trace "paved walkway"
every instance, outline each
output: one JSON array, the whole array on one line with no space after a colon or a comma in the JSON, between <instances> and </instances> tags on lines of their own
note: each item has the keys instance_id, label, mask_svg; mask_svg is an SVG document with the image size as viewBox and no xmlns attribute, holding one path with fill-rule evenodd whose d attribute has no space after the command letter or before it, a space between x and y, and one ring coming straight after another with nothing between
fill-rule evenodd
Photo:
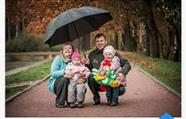
<instances>
[{"instance_id":1,"label":"paved walkway","mask_svg":"<svg viewBox=\"0 0 186 119\"><path fill-rule=\"evenodd\" d=\"M152 80L141 72L136 68L134 67L129 73L127 77L128 80L127 91L124 95L120 97L120 103L118 106L114 107L107 106L106 103L105 93L101 93L101 100L102 104L97 106L92 105L92 95L89 89L86 94L85 107L81 109L77 108L73 109L67 107L62 109L54 107L55 97L48 92L47 87L47 80L19 96L12 101L6 104L6 116L9 117L158 117L164 113L164 112L168 112L174 116L181 117L181 98L172 93Z\"/></svg>"}]
</instances>

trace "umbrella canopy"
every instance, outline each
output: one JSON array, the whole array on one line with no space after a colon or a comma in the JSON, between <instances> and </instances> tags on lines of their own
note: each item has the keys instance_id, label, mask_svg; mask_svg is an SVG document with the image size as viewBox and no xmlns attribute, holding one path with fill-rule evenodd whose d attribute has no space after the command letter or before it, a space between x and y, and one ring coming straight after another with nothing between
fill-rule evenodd
<instances>
[{"instance_id":1,"label":"umbrella canopy","mask_svg":"<svg viewBox=\"0 0 186 119\"><path fill-rule=\"evenodd\" d=\"M112 19L112 17L109 11L100 8L90 7L83 7L79 8L74 8L66 11L60 14L52 20L49 24L46 32L45 35L44 43L48 44L51 47L65 42L72 41L88 33L92 32L96 30L108 21Z\"/></svg>"}]
</instances>

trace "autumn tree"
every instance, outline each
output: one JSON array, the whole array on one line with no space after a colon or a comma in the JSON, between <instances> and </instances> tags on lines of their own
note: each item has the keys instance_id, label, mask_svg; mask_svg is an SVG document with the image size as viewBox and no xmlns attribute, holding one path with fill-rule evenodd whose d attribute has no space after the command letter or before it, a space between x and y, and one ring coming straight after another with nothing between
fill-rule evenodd
<instances>
[{"instance_id":1,"label":"autumn tree","mask_svg":"<svg viewBox=\"0 0 186 119\"><path fill-rule=\"evenodd\" d=\"M152 57L159 57L172 60L181 61L181 1L179 0L174 1L160 0L96 0L44 0L40 1L36 0L6 0L6 38L11 39L23 31L30 32L43 35L47 28L49 22L55 17L62 12L71 8L86 6L90 6L99 7L107 10L111 12L113 19L105 24L97 31L87 35L77 40L75 44L79 44L78 47L85 47L85 49L90 46L91 40L90 42L91 37L95 34L99 32L105 33L110 41L114 45L116 49L119 49L119 42L123 43L122 44L121 50L140 52ZM120 35L121 37L121 42L120 39Z\"/></svg>"}]
</instances>

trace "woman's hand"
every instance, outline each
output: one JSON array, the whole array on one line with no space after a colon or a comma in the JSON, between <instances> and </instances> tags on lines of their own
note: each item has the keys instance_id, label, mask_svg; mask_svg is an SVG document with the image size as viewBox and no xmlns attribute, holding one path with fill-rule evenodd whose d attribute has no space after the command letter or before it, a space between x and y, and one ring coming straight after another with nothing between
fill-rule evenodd
<instances>
[{"instance_id":1,"label":"woman's hand","mask_svg":"<svg viewBox=\"0 0 186 119\"><path fill-rule=\"evenodd\" d=\"M80 78L79 81L78 79L76 83L79 84L85 83L86 79Z\"/></svg>"},{"instance_id":2,"label":"woman's hand","mask_svg":"<svg viewBox=\"0 0 186 119\"><path fill-rule=\"evenodd\" d=\"M88 58L83 58L85 57L81 58L82 65L83 64L90 64L90 62Z\"/></svg>"}]
</instances>

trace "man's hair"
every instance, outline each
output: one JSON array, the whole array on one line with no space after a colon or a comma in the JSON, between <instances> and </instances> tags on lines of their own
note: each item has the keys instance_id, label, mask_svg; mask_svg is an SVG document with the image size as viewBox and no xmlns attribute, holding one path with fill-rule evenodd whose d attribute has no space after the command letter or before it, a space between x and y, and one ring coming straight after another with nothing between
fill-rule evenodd
<instances>
[{"instance_id":1,"label":"man's hair","mask_svg":"<svg viewBox=\"0 0 186 119\"><path fill-rule=\"evenodd\" d=\"M106 36L102 33L98 33L95 37L95 39L97 39L101 37L105 37L104 38L106 41Z\"/></svg>"}]
</instances>

